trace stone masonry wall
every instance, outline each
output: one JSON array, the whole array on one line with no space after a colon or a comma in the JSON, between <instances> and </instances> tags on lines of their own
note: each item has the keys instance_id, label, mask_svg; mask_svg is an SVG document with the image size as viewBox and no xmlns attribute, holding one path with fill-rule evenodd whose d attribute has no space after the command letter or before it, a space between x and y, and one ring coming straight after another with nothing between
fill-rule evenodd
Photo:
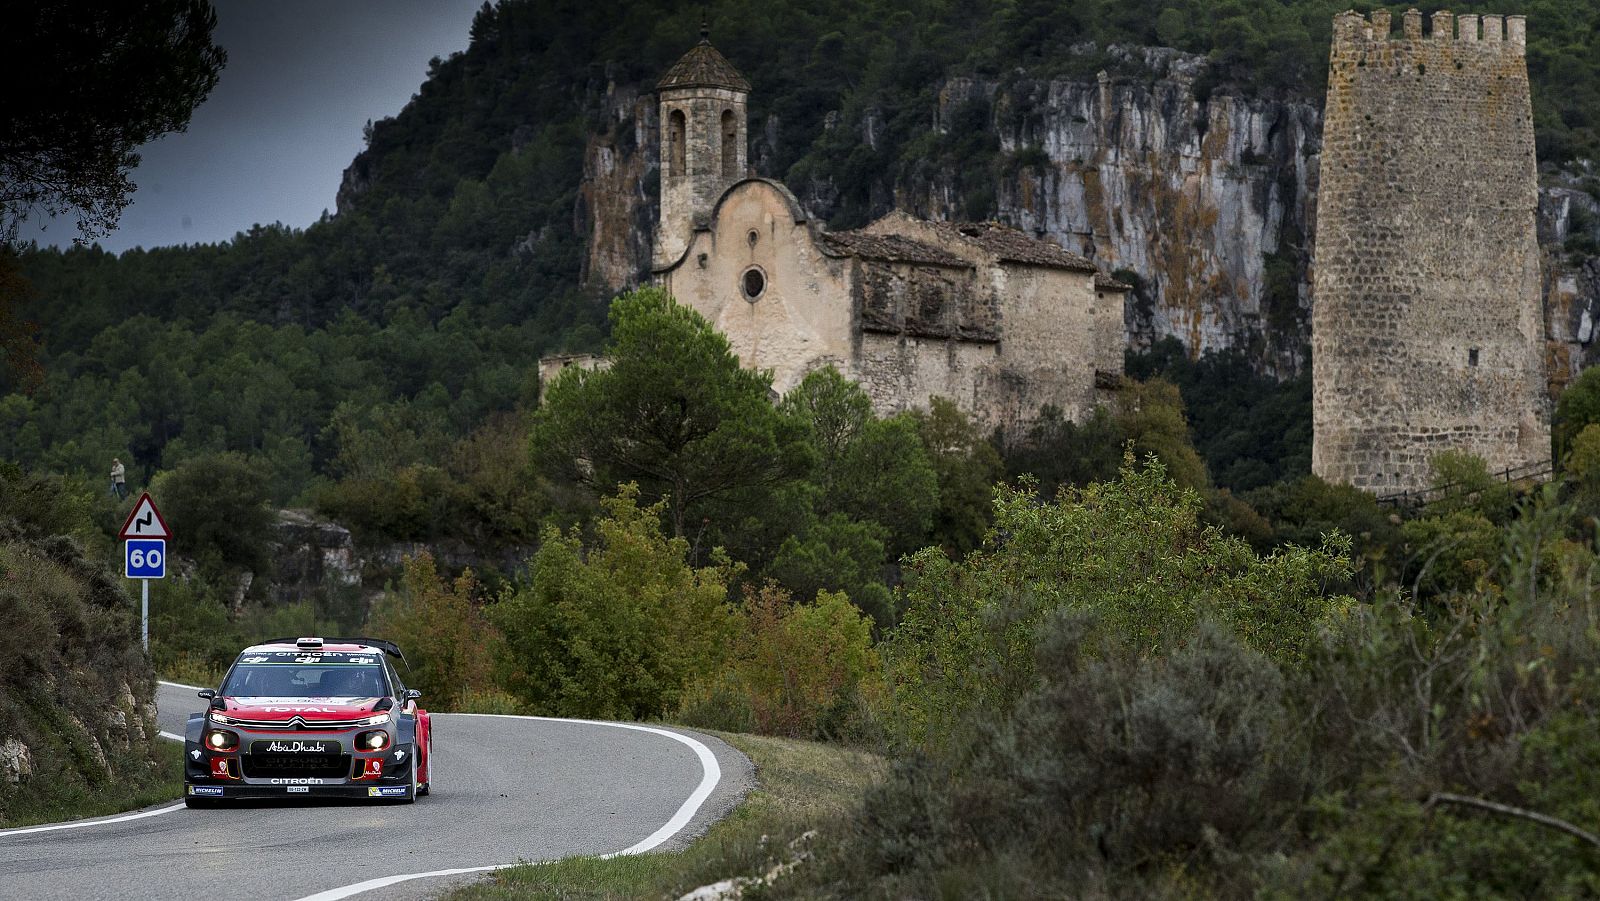
<instances>
[{"instance_id":1,"label":"stone masonry wall","mask_svg":"<svg viewBox=\"0 0 1600 901\"><path fill-rule=\"evenodd\" d=\"M657 265L672 263L683 253L691 238L698 214L703 220L726 189L747 175L747 97L743 92L713 88L661 90L659 127L661 171L659 231L655 251ZM724 114L729 114L736 129L731 146L736 159L731 172L724 167L722 124ZM681 150L673 149L680 142Z\"/></svg>"},{"instance_id":2,"label":"stone masonry wall","mask_svg":"<svg viewBox=\"0 0 1600 901\"><path fill-rule=\"evenodd\" d=\"M1488 16L1465 15L1435 14L1426 37L1420 12L1405 13L1401 36L1392 37L1389 13L1341 14L1335 21L1323 139L1314 262L1312 353L1314 364L1314 473L1381 494L1427 485L1433 456L1448 449L1472 452L1498 470L1548 458L1549 433L1535 212L1538 200L1523 18Z\"/></svg>"}]
</instances>

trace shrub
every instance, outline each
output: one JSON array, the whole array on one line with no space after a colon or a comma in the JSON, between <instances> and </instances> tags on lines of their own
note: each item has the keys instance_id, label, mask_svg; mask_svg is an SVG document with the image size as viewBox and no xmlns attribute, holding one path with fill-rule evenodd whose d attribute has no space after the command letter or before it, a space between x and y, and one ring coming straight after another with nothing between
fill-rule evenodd
<instances>
[{"instance_id":1,"label":"shrub","mask_svg":"<svg viewBox=\"0 0 1600 901\"><path fill-rule=\"evenodd\" d=\"M0 624L0 740L14 753L19 742L31 769L31 780L0 766L0 825L22 813L78 803L116 788L149 786L158 776L155 757L156 723L150 714L154 688L150 665L139 645L136 606L119 581L84 553L80 544L59 530L83 531L86 525L75 511L82 509L56 480L28 477L15 470L0 470Z\"/></svg>"},{"instance_id":2,"label":"shrub","mask_svg":"<svg viewBox=\"0 0 1600 901\"><path fill-rule=\"evenodd\" d=\"M690 691L679 713L684 722L716 729L742 725L746 730L793 737L834 737L858 729L856 719L862 690L878 675L878 661L871 642L871 624L842 593L819 592L812 603L792 603L787 592L771 583L747 595L741 617L742 627L723 671Z\"/></svg>"},{"instance_id":3,"label":"shrub","mask_svg":"<svg viewBox=\"0 0 1600 901\"><path fill-rule=\"evenodd\" d=\"M907 558L904 617L884 648L902 738L939 734L939 725L970 710L1006 711L1035 682L1034 652L1039 624L1058 608L1079 609L1096 614L1096 644L1158 654L1183 643L1196 622L1209 616L1235 630L1246 644L1282 664L1302 659L1323 621L1349 606L1349 599L1326 596L1324 584L1349 578L1348 541L1331 536L1318 550L1288 547L1261 558L1242 541L1200 523L1200 496L1174 483L1153 455L1140 469L1128 457L1118 480L1062 492L1056 503L1044 503L1029 489L1001 489L997 495L995 525L983 547L958 564L932 548Z\"/></svg>"},{"instance_id":4,"label":"shrub","mask_svg":"<svg viewBox=\"0 0 1600 901\"><path fill-rule=\"evenodd\" d=\"M695 568L688 563L689 544L683 537L667 538L660 529L664 503L640 508L635 487L628 485L602 503L604 515L595 525L596 541L586 548L578 529L566 534L548 528L532 563L531 584L504 597L489 613L506 637L504 685L536 713L566 716L625 718L654 717L678 709L685 684L697 675L718 670L737 623L726 600L727 587L739 570L723 557L707 567Z\"/></svg>"},{"instance_id":5,"label":"shrub","mask_svg":"<svg viewBox=\"0 0 1600 901\"><path fill-rule=\"evenodd\" d=\"M470 569L448 583L440 577L432 555L425 551L404 560L400 590L387 592L373 611L371 629L375 635L395 642L407 652L405 678L409 687L422 690L430 708L445 711L462 709L469 699L483 706L503 705L503 700L489 697L493 660L498 652L499 633L489 625L476 600L480 589Z\"/></svg>"}]
</instances>

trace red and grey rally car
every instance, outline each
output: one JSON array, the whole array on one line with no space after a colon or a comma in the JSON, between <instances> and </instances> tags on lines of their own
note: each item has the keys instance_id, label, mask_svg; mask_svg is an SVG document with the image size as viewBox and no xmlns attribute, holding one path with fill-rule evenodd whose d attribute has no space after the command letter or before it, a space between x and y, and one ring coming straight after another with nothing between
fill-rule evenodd
<instances>
[{"instance_id":1,"label":"red and grey rally car","mask_svg":"<svg viewBox=\"0 0 1600 901\"><path fill-rule=\"evenodd\" d=\"M389 799L408 803L429 792L431 735L430 716L415 703L422 693L405 688L390 658L405 661L398 646L375 638L279 638L246 649L229 670L219 690L198 692L211 703L207 711L189 716L185 746L185 802L193 808L229 799L321 796L328 797Z\"/></svg>"}]
</instances>

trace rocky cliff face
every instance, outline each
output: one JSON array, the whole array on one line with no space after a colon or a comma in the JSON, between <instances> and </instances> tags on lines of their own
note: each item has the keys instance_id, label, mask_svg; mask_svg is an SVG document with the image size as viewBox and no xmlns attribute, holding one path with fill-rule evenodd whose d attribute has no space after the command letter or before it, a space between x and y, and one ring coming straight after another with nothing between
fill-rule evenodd
<instances>
[{"instance_id":1,"label":"rocky cliff face","mask_svg":"<svg viewBox=\"0 0 1600 901\"><path fill-rule=\"evenodd\" d=\"M1310 283L1321 131L1320 100L1265 99L1207 87L1206 59L1164 48L1110 48L1113 73L1087 79L947 78L929 115L932 131L941 136L976 123L991 134L998 151L977 167L990 180L980 212L1088 255L1137 284L1124 313L1129 343L1136 350L1173 335L1194 352L1243 348L1264 372L1288 377L1309 364ZM586 279L614 289L646 277L657 173L654 95L613 87L606 96L609 133L593 138L588 149L580 226L591 235ZM1600 262L1587 254L1594 238L1571 241L1600 229L1600 209L1573 177L1542 192L1540 213L1552 386L1563 383L1586 360L1600 310ZM972 160L903 160L899 172L885 172L872 193L878 214L894 207L936 220L973 214ZM826 176L791 186L814 216L826 221L835 211L838 193ZM870 109L850 122L830 115L829 128L852 128L863 145L876 146L884 117ZM751 156L758 174L771 157L775 128L752 132Z\"/></svg>"},{"instance_id":2,"label":"rocky cliff face","mask_svg":"<svg viewBox=\"0 0 1600 901\"><path fill-rule=\"evenodd\" d=\"M1136 349L1173 334L1194 352L1249 347L1267 369L1286 375L1303 367L1308 333L1307 242L1312 223L1320 123L1318 111L1309 104L1245 99L1221 93L1202 98L1196 88L1205 60L1169 50L1143 48L1116 52L1132 75L1101 75L1095 80L1018 80L1005 84L952 78L940 93L935 129L946 129L966 108L988 106L1003 156L997 169L996 218L1095 258L1107 270L1133 272L1138 288L1126 312L1129 342ZM920 215L941 219L950 215L948 181L957 174L947 171L898 191L898 202Z\"/></svg>"}]
</instances>

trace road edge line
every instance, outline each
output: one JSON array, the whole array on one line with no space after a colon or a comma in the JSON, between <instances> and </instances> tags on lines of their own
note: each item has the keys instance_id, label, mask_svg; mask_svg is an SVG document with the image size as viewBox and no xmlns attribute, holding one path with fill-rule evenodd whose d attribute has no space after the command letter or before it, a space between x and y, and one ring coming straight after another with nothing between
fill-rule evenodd
<instances>
[{"instance_id":1,"label":"road edge line","mask_svg":"<svg viewBox=\"0 0 1600 901\"><path fill-rule=\"evenodd\" d=\"M467 716L602 726L646 732L670 738L689 747L700 761L703 773L701 781L668 822L643 840L625 849L594 856L600 860L645 853L657 847L685 828L721 781L721 768L712 751L701 742L689 736L667 729L633 724L577 719L499 714L464 713L437 713L433 716ZM516 863L509 863L378 877L360 883L334 888L303 897L296 901L336 901L403 882L419 879L488 872L520 865Z\"/></svg>"},{"instance_id":2,"label":"road edge line","mask_svg":"<svg viewBox=\"0 0 1600 901\"><path fill-rule=\"evenodd\" d=\"M180 801L166 807L147 810L132 814L114 815L108 818L97 818L7 829L0 829L0 838L43 832L114 824L164 814L183 808L184 804ZM185 741L184 737L163 730L158 732L158 736L165 739L181 742Z\"/></svg>"}]
</instances>

